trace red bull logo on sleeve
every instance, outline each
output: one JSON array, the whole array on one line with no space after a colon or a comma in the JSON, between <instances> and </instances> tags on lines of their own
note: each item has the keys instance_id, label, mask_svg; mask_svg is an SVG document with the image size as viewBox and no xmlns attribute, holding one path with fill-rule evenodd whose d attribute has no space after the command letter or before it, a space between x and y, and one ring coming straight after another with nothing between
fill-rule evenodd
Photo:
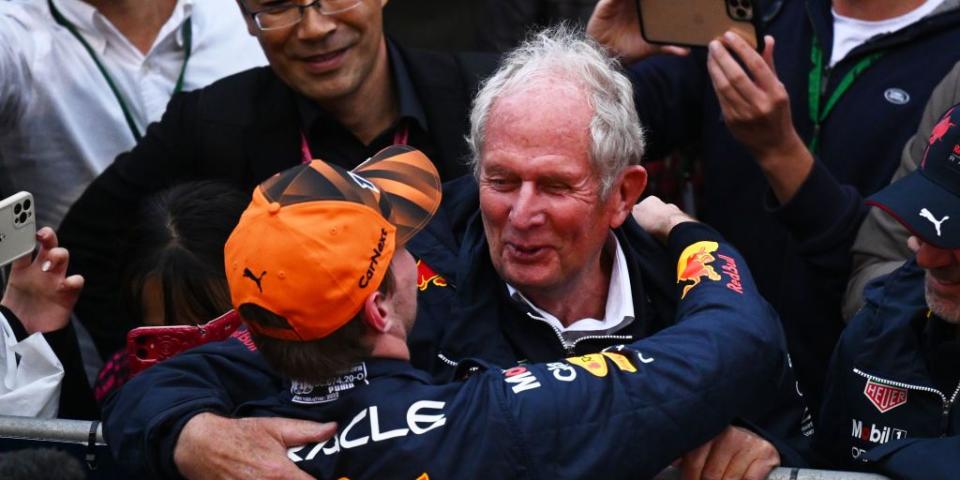
<instances>
[{"instance_id":1,"label":"red bull logo on sleeve","mask_svg":"<svg viewBox=\"0 0 960 480\"><path fill-rule=\"evenodd\" d=\"M894 387L877 383L872 380L868 380L863 393L882 414L892 409L907 403L908 393L907 389Z\"/></svg>"},{"instance_id":2,"label":"red bull logo on sleeve","mask_svg":"<svg viewBox=\"0 0 960 480\"><path fill-rule=\"evenodd\" d=\"M707 241L700 241L686 247L681 254L677 267L677 284L685 283L681 296L681 301L689 291L701 283L704 278L714 281L720 281L721 277L711 265L716 259L712 254L717 251L719 246L717 242Z\"/></svg>"},{"instance_id":3,"label":"red bull logo on sleeve","mask_svg":"<svg viewBox=\"0 0 960 480\"><path fill-rule=\"evenodd\" d=\"M629 373L636 373L638 368L625 356L621 354L613 352L603 352L599 354L591 354L575 357L570 357L565 360L571 364L581 367L591 374L597 377L605 377L609 372L607 360L611 362L621 371Z\"/></svg>"},{"instance_id":4,"label":"red bull logo on sleeve","mask_svg":"<svg viewBox=\"0 0 960 480\"><path fill-rule=\"evenodd\" d=\"M447 287L448 285L447 281L433 270L430 266L421 260L416 261L418 276L417 282L419 291L426 291L431 284L438 287Z\"/></svg>"},{"instance_id":5,"label":"red bull logo on sleeve","mask_svg":"<svg viewBox=\"0 0 960 480\"><path fill-rule=\"evenodd\" d=\"M599 354L590 354L577 357L570 357L566 359L569 363L583 368L592 375L599 377L605 377L608 372L607 364L603 356Z\"/></svg>"},{"instance_id":6,"label":"red bull logo on sleeve","mask_svg":"<svg viewBox=\"0 0 960 480\"><path fill-rule=\"evenodd\" d=\"M725 264L720 269L730 278L726 286L729 289L740 294L743 294L743 290L738 268L735 260L731 257L719 253L718 256Z\"/></svg>"}]
</instances>

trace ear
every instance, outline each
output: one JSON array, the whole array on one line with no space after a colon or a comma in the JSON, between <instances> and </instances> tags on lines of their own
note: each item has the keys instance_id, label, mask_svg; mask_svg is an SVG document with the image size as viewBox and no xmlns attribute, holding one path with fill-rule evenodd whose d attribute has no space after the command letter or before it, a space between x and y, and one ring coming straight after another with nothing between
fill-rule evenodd
<instances>
[{"instance_id":1,"label":"ear","mask_svg":"<svg viewBox=\"0 0 960 480\"><path fill-rule=\"evenodd\" d=\"M386 303L386 297L381 291L375 291L368 296L365 301L363 306L364 316L364 322L369 328L378 333L384 333L388 331L392 324L392 317L389 313Z\"/></svg>"},{"instance_id":2,"label":"ear","mask_svg":"<svg viewBox=\"0 0 960 480\"><path fill-rule=\"evenodd\" d=\"M256 25L252 16L247 13L247 9L244 4L245 0L237 0L237 4L241 12L243 18L246 24L249 35L253 36L257 36L259 30Z\"/></svg>"},{"instance_id":3,"label":"ear","mask_svg":"<svg viewBox=\"0 0 960 480\"><path fill-rule=\"evenodd\" d=\"M647 184L647 172L641 165L630 165L624 170L618 184L614 186L613 190L609 193L608 204L614 211L610 221L610 228L617 228L623 224L627 217L632 211L633 206L638 202Z\"/></svg>"}]
</instances>

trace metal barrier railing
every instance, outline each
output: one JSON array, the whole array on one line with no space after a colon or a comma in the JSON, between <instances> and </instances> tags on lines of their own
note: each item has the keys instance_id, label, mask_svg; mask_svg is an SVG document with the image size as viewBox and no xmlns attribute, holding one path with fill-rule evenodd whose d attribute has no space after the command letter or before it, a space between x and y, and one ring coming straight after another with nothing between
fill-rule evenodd
<instances>
[{"instance_id":1,"label":"metal barrier railing","mask_svg":"<svg viewBox=\"0 0 960 480\"><path fill-rule=\"evenodd\" d=\"M796 468L779 467L770 472L766 480L890 480L887 476L867 473ZM673 467L669 467L654 478L654 480L680 480L680 471Z\"/></svg>"},{"instance_id":2,"label":"metal barrier railing","mask_svg":"<svg viewBox=\"0 0 960 480\"><path fill-rule=\"evenodd\" d=\"M20 417L0 416L0 438L69 443L74 444L87 445L90 438L91 429L96 425L96 446L105 446L102 431L102 426L99 422L56 419L39 419ZM883 475L854 472L789 468L782 467L774 469L768 476L766 480L891 480ZM680 472L677 468L669 467L656 476L654 480L679 480Z\"/></svg>"},{"instance_id":3,"label":"metal barrier railing","mask_svg":"<svg viewBox=\"0 0 960 480\"><path fill-rule=\"evenodd\" d=\"M59 419L40 419L24 417L0 416L0 438L58 442L87 445L90 439L91 430L96 424L96 445L105 446L102 430L102 426L99 422Z\"/></svg>"}]
</instances>

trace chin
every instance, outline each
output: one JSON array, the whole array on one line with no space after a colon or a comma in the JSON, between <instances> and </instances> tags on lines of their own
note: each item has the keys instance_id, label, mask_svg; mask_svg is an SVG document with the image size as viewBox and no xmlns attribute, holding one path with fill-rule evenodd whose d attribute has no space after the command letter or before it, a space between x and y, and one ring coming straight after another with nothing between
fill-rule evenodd
<instances>
[{"instance_id":1,"label":"chin","mask_svg":"<svg viewBox=\"0 0 960 480\"><path fill-rule=\"evenodd\" d=\"M936 316L951 324L960 324L960 301L952 299L945 299L927 287L925 296L928 307Z\"/></svg>"}]
</instances>

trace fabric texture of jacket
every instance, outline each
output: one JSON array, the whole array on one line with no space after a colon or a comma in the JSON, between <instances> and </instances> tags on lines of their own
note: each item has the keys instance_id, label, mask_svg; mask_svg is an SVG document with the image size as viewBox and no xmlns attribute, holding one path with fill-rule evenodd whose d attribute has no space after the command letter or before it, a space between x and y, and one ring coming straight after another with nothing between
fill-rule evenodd
<instances>
[{"instance_id":1,"label":"fabric texture of jacket","mask_svg":"<svg viewBox=\"0 0 960 480\"><path fill-rule=\"evenodd\" d=\"M960 466L960 417L956 403L960 387L960 376L956 368L958 349L955 327L929 313L924 296L924 272L912 259L901 268L869 285L866 292L866 304L851 321L840 340L831 364L825 391L825 400L818 421L816 440L818 448L840 465L856 470L873 470L896 478L955 479ZM952 349L950 355L936 359L931 354L946 347ZM949 372L938 379L930 372L941 371L945 362Z\"/></svg>"},{"instance_id":2,"label":"fabric texture of jacket","mask_svg":"<svg viewBox=\"0 0 960 480\"><path fill-rule=\"evenodd\" d=\"M901 149L915 130L929 94L960 57L960 12L957 0L948 0L929 16L897 32L870 39L822 75L829 95L859 60L875 52L883 52L881 57L858 76L820 127L820 140L813 170L792 199L784 205L777 204L759 167L744 146L735 140L725 125L706 68L706 52L701 49L684 58L655 56L632 67L639 116L649 135L648 158L658 158L678 147L698 143L705 182L698 218L713 226L743 253L762 293L781 315L797 374L808 398L819 399L823 376L842 326L840 303L849 269L849 249L866 209L861 199L887 185L898 164ZM832 49L832 20L830 0L764 1L765 32L776 38L775 58L777 74L788 92L794 125L801 138L809 142L814 130L808 106L808 81L812 70L811 47L815 37L828 59Z\"/></svg>"},{"instance_id":3,"label":"fabric texture of jacket","mask_svg":"<svg viewBox=\"0 0 960 480\"><path fill-rule=\"evenodd\" d=\"M161 121L150 126L144 139L131 151L121 155L90 185L65 218L58 233L62 244L71 251L70 271L84 275L87 284L75 311L90 333L103 357L121 348L125 332L134 326L120 314L115 297L120 285L118 252L123 252L125 229L134 223L139 204L148 195L178 183L194 180L222 180L248 191L270 176L301 161L297 98L293 90L279 79L268 66L228 77L205 88L177 95L171 101ZM435 153L433 160L443 179L455 179L468 171L463 159L468 151L463 136L467 130L469 106L480 79L493 70L497 57L493 55L452 55L410 50L391 44L402 58L415 92L422 106Z\"/></svg>"},{"instance_id":4,"label":"fabric texture of jacket","mask_svg":"<svg viewBox=\"0 0 960 480\"><path fill-rule=\"evenodd\" d=\"M278 415L338 421L341 426L335 439L290 450L289 457L318 478L595 478L649 478L682 454L716 435L735 417L770 402L769 381L785 375L785 346L775 313L758 294L740 256L707 227L688 223L670 233L670 254L676 258L689 245L705 246L710 256L700 258L704 267L719 273L719 281L703 277L677 305L678 324L628 346L594 354L555 359L552 363L520 366L503 371L482 361L463 360L457 382L436 382L399 360L371 359L322 385L263 380L268 369L245 335L188 351L142 373L107 402L104 431L117 459L130 470L161 476L177 476L172 463L173 442L189 413L208 411L241 415ZM239 398L226 399L217 389L240 389ZM672 293L679 298L681 284Z\"/></svg>"}]
</instances>

